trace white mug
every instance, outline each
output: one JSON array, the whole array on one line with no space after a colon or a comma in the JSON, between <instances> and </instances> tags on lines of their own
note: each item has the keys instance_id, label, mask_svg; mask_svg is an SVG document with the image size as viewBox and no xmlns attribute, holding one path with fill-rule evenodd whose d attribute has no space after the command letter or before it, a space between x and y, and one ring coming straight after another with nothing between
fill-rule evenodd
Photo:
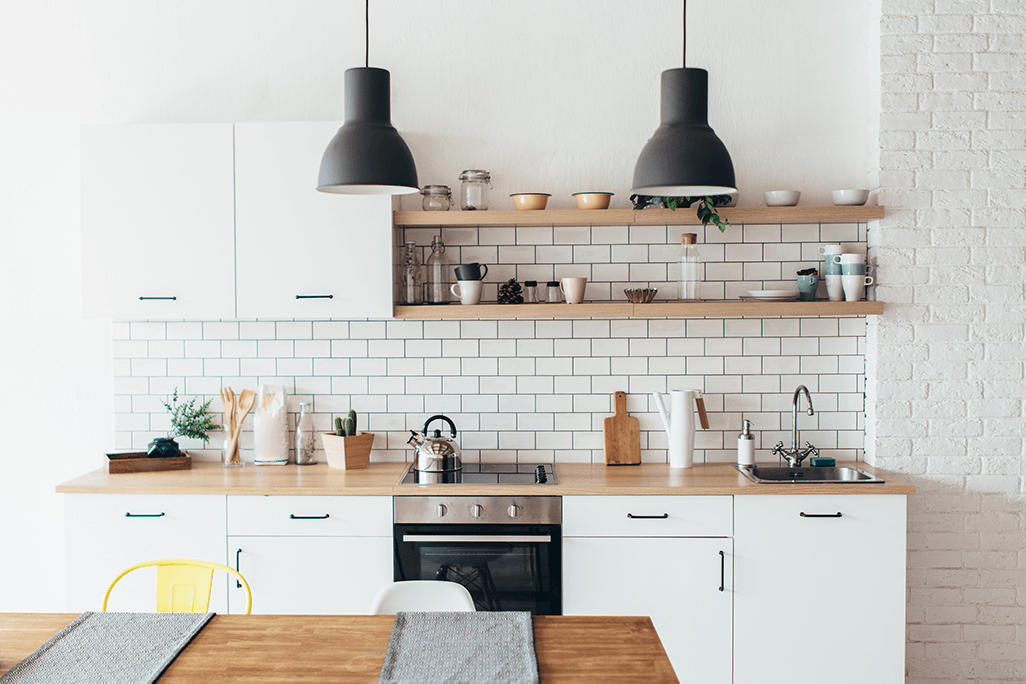
<instances>
[{"instance_id":1,"label":"white mug","mask_svg":"<svg viewBox=\"0 0 1026 684\"><path fill-rule=\"evenodd\" d=\"M859 275L842 275L841 278L844 295L846 301L859 301L862 297L866 286L871 285L874 281L873 276Z\"/></svg>"},{"instance_id":2,"label":"white mug","mask_svg":"<svg viewBox=\"0 0 1026 684\"><path fill-rule=\"evenodd\" d=\"M866 258L864 255L855 253L842 253L833 255L832 259L835 264L843 264L864 263Z\"/></svg>"},{"instance_id":3,"label":"white mug","mask_svg":"<svg viewBox=\"0 0 1026 684\"><path fill-rule=\"evenodd\" d=\"M476 305L480 303L483 289L483 281L479 280L471 280L469 281L461 280L451 286L450 290L454 296L459 297L462 305Z\"/></svg>"},{"instance_id":4,"label":"white mug","mask_svg":"<svg viewBox=\"0 0 1026 684\"><path fill-rule=\"evenodd\" d=\"M839 244L825 244L820 246L818 251L820 255L826 256L827 255L832 255L841 254L843 251L843 247Z\"/></svg>"},{"instance_id":5,"label":"white mug","mask_svg":"<svg viewBox=\"0 0 1026 684\"><path fill-rule=\"evenodd\" d=\"M587 282L587 278L583 277L566 277L561 279L560 284L560 289L564 296L567 304L579 304L583 302Z\"/></svg>"},{"instance_id":6,"label":"white mug","mask_svg":"<svg viewBox=\"0 0 1026 684\"><path fill-rule=\"evenodd\" d=\"M843 286L841 279L843 277L839 274L825 274L824 279L826 286L829 301L843 301L844 297Z\"/></svg>"}]
</instances>

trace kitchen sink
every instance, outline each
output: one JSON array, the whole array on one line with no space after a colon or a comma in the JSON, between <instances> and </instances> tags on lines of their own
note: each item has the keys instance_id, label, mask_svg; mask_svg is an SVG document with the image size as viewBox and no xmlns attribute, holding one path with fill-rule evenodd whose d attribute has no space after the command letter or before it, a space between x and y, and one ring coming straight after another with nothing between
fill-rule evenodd
<instances>
[{"instance_id":1,"label":"kitchen sink","mask_svg":"<svg viewBox=\"0 0 1026 684\"><path fill-rule=\"evenodd\" d=\"M735 467L751 481L757 483L815 484L884 483L883 479L857 468L848 466L826 467L799 467L756 465L746 466L736 465Z\"/></svg>"}]
</instances>

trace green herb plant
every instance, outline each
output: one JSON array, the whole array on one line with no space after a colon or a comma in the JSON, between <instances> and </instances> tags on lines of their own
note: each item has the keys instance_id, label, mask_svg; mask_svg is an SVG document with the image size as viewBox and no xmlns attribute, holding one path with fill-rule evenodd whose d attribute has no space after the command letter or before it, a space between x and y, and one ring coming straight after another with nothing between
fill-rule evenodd
<instances>
[{"instance_id":1,"label":"green herb plant","mask_svg":"<svg viewBox=\"0 0 1026 684\"><path fill-rule=\"evenodd\" d=\"M723 233L731 224L718 214L716 207L728 205L731 200L730 195L723 195L696 197L655 197L640 195L632 195L631 199L637 211L647 206L662 203L665 207L675 211L679 207L687 208L697 202L696 214L702 222L703 227L707 227L709 223L713 223Z\"/></svg>"},{"instance_id":2,"label":"green herb plant","mask_svg":"<svg viewBox=\"0 0 1026 684\"><path fill-rule=\"evenodd\" d=\"M209 442L208 432L221 429L221 426L213 422L209 409L212 399L196 407L196 398L180 403L176 387L170 402L162 401L162 403L171 415L171 431L168 435L169 439L184 437L200 439L205 443Z\"/></svg>"}]
</instances>

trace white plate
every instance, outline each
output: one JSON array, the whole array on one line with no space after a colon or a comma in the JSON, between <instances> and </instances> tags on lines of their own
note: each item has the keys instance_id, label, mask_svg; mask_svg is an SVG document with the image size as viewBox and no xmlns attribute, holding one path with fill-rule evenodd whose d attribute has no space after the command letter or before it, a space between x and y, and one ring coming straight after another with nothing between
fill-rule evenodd
<instances>
[{"instance_id":1,"label":"white plate","mask_svg":"<svg viewBox=\"0 0 1026 684\"><path fill-rule=\"evenodd\" d=\"M739 298L741 301L752 302L783 302L796 301L797 297L790 296L784 297L754 297L747 295L740 295Z\"/></svg>"},{"instance_id":2,"label":"white plate","mask_svg":"<svg viewBox=\"0 0 1026 684\"><path fill-rule=\"evenodd\" d=\"M749 296L756 299L788 299L797 298L800 294L798 290L762 290L758 291L748 291Z\"/></svg>"}]
</instances>

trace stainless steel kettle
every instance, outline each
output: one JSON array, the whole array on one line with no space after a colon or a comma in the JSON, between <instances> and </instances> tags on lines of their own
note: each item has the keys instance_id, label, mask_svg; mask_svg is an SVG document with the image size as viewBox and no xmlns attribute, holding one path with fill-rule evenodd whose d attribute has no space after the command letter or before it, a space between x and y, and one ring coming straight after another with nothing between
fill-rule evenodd
<instances>
[{"instance_id":1,"label":"stainless steel kettle","mask_svg":"<svg viewBox=\"0 0 1026 684\"><path fill-rule=\"evenodd\" d=\"M459 445L455 441L457 433L455 425L451 419L443 415L436 415L429 418L425 423L421 435L411 429L412 436L407 443L414 447L416 455L416 471L432 473L456 472L462 470L461 453ZM442 437L441 430L435 429L432 436L428 436L428 427L433 421L441 419L448 423L451 430L451 437Z\"/></svg>"}]
</instances>

